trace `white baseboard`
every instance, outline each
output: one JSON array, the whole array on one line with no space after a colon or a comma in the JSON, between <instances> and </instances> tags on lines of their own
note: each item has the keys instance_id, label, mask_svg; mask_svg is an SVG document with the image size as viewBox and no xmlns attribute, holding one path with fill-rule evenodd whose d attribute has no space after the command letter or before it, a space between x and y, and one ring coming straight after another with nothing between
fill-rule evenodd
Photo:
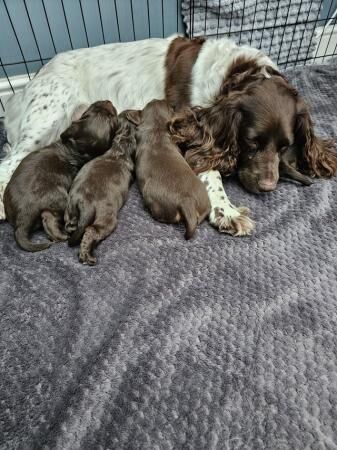
<instances>
[{"instance_id":1,"label":"white baseboard","mask_svg":"<svg viewBox=\"0 0 337 450\"><path fill-rule=\"evenodd\" d=\"M5 78L0 78L0 97L2 104L0 104L0 116L4 116L4 111L1 105L5 107L8 100L13 93L11 86L11 84L15 92L22 90L29 81L29 77L26 73L23 75L19 75L10 77L10 82ZM34 75L33 72L30 76L32 79Z\"/></svg>"}]
</instances>

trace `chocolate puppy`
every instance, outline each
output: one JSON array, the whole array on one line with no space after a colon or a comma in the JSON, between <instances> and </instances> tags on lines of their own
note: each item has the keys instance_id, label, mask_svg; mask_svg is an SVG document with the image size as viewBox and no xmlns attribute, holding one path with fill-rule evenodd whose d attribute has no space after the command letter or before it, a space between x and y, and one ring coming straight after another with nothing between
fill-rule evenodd
<instances>
[{"instance_id":1,"label":"chocolate puppy","mask_svg":"<svg viewBox=\"0 0 337 450\"><path fill-rule=\"evenodd\" d=\"M117 214L126 201L134 167L133 158L136 147L135 126L127 120L125 111L118 116L118 127L111 148L103 155L86 164L77 175L70 190L68 203L65 215L65 227L67 232L72 233L68 243L73 246L82 238L80 248L79 259L82 263L92 265L96 264L96 258L92 253L95 246L112 233L117 224Z\"/></svg>"},{"instance_id":2,"label":"chocolate puppy","mask_svg":"<svg viewBox=\"0 0 337 450\"><path fill-rule=\"evenodd\" d=\"M164 100L153 100L141 111L132 111L128 112L128 118L138 125L137 134L136 167L136 174L140 189L146 205L155 219L168 223L176 223L182 220L185 221L186 227L185 239L190 239L193 235L197 226L206 218L210 211L210 204L205 186L193 172L176 146L172 141L168 129L168 124L173 112Z\"/></svg>"},{"instance_id":3,"label":"chocolate puppy","mask_svg":"<svg viewBox=\"0 0 337 450\"><path fill-rule=\"evenodd\" d=\"M63 230L63 217L67 202L68 193L72 182L82 165L91 159L105 152L110 147L115 131L117 123L117 113L110 101L99 101L89 107L79 120L72 122L68 129L61 134L61 140L44 148L34 151L24 158L14 173L4 193L4 203L7 220L15 227L15 240L22 249L32 252L44 250L50 246L51 242L47 241L36 243L30 242L30 235L42 225L46 233L52 241L59 241L66 240L67 236Z\"/></svg>"}]
</instances>

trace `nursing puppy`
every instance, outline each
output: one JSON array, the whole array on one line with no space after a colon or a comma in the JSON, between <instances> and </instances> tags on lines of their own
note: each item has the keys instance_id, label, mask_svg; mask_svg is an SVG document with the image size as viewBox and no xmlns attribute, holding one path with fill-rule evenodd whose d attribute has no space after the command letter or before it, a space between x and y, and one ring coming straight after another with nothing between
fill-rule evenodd
<instances>
[{"instance_id":1,"label":"nursing puppy","mask_svg":"<svg viewBox=\"0 0 337 450\"><path fill-rule=\"evenodd\" d=\"M65 215L65 230L71 234L69 245L76 245L82 237L79 258L80 262L91 265L96 264L96 258L92 252L96 245L111 234L117 225L117 213L126 202L134 168L133 158L136 147L135 126L126 119L126 111L118 115L118 127L111 148L102 156L95 159L84 166L77 175L70 190L68 203Z\"/></svg>"},{"instance_id":2,"label":"nursing puppy","mask_svg":"<svg viewBox=\"0 0 337 450\"><path fill-rule=\"evenodd\" d=\"M137 131L136 174L139 185L145 204L154 218L162 222L175 223L185 220L186 228L185 239L191 239L197 227L208 215L210 211L210 204L205 186L193 172L181 154L178 148L172 141L168 129L168 124L173 112L164 100L153 100L141 111L132 111L128 112L128 118L138 125Z\"/></svg>"},{"instance_id":3,"label":"nursing puppy","mask_svg":"<svg viewBox=\"0 0 337 450\"><path fill-rule=\"evenodd\" d=\"M116 129L117 119L117 114L115 109L109 101L99 101L89 107L79 120L72 122L68 129L61 134L61 139L55 143L31 153L23 159L15 171L4 193L4 203L7 220L14 226L16 241L21 248L31 252L40 251L46 249L52 244L48 241L34 243L30 241L30 235L42 225L46 233L52 241L61 241L66 240L67 236L63 230L63 217L67 202L68 193L72 182L80 168L91 159L105 152L109 148Z\"/></svg>"}]
</instances>

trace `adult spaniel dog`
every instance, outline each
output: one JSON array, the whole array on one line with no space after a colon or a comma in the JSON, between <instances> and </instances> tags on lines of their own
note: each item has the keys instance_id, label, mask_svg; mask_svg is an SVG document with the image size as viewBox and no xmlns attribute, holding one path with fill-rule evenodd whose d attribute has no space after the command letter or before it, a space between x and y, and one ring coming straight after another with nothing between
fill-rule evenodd
<instances>
[{"instance_id":1,"label":"adult spaniel dog","mask_svg":"<svg viewBox=\"0 0 337 450\"><path fill-rule=\"evenodd\" d=\"M244 186L255 193L274 190L279 176L279 162L285 150L292 148L296 155L296 160L300 170L318 177L331 177L337 173L337 156L333 142L316 137L307 106L278 70L275 64L259 50L245 46L239 46L226 38L215 40L191 39L173 36L166 39L149 39L127 43L118 43L60 53L44 66L23 90L12 97L6 105L5 123L9 144L7 155L0 165L0 218L5 219L2 200L4 190L13 172L24 156L36 149L55 141L68 126L74 109L80 104L86 104L102 99L110 99L119 112L126 109L141 109L153 98L166 98L178 113L188 106L196 107L192 112L198 124L208 126L214 140L213 147L187 149L186 157L205 183L209 192L212 209L209 221L221 231L237 235L249 234L254 227L246 208L238 208L231 204L223 189L220 174L227 175L237 170ZM179 119L172 125L174 133L179 134ZM181 114L181 122L188 115Z\"/></svg>"}]
</instances>

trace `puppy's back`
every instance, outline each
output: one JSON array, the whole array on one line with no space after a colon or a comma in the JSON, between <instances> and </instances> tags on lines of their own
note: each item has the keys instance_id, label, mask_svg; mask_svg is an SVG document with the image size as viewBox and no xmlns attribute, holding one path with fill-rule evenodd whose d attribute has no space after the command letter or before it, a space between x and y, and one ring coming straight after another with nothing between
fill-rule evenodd
<instances>
[{"instance_id":1,"label":"puppy's back","mask_svg":"<svg viewBox=\"0 0 337 450\"><path fill-rule=\"evenodd\" d=\"M210 210L210 204L205 186L194 173L181 154L177 146L172 143L167 128L167 123L170 117L170 112L165 103L161 102L151 102L143 111L143 120L138 129L138 146L136 156L136 176L146 205L157 220L169 223L175 223L183 219L186 224L186 240L192 237L198 224L206 218Z\"/></svg>"}]
</instances>

